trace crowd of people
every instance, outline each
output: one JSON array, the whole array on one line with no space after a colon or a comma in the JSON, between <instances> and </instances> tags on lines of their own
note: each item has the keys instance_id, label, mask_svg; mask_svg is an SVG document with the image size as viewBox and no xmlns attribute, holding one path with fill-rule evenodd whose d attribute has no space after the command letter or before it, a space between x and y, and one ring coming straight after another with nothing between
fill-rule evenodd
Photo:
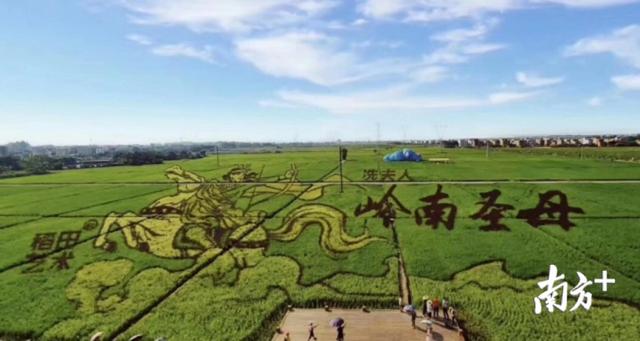
<instances>
[{"instance_id":1,"label":"crowd of people","mask_svg":"<svg viewBox=\"0 0 640 341\"><path fill-rule=\"evenodd\" d=\"M421 321L426 324L426 340L429 341L433 340L433 320L442 320L446 328L456 328L460 331L456 310L451 306L450 302L446 298L442 298L436 297L432 300L425 295L422 300L422 316L425 320ZM412 305L408 305L400 308L402 311L410 314L412 327L416 330L416 320L418 316L418 313Z\"/></svg>"},{"instance_id":2,"label":"crowd of people","mask_svg":"<svg viewBox=\"0 0 640 341\"><path fill-rule=\"evenodd\" d=\"M437 297L433 300L431 300L427 297L423 297L422 304L422 314L424 318L440 319L440 313L442 310L442 318L444 322L447 327L458 327L458 322L456 314L456 310L451 306L449 301L444 298L441 300Z\"/></svg>"}]
</instances>

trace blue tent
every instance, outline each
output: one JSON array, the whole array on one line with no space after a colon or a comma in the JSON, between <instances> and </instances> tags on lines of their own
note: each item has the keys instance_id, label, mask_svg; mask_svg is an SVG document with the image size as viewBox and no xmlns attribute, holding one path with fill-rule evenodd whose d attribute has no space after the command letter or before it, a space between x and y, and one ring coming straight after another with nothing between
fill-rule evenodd
<instances>
[{"instance_id":1,"label":"blue tent","mask_svg":"<svg viewBox=\"0 0 640 341\"><path fill-rule=\"evenodd\" d=\"M405 161L418 162L422 162L422 156L414 151L410 149L404 149L389 154L384 157L384 162L401 162Z\"/></svg>"}]
</instances>

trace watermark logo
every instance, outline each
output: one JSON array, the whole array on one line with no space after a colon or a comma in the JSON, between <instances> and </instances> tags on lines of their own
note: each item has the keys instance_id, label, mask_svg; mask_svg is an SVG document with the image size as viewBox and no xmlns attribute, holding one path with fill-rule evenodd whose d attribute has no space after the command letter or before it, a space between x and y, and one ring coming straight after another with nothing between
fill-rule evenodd
<instances>
[{"instance_id":1,"label":"watermark logo","mask_svg":"<svg viewBox=\"0 0 640 341\"><path fill-rule=\"evenodd\" d=\"M570 290L564 274L558 275L558 268L554 265L550 265L548 279L543 281L538 282L538 286L545 291L534 299L534 310L535 314L541 314L544 306L548 312L553 313L556 309L565 313L567 306L568 294L576 298L576 304L569 310L572 312L582 307L586 310L590 309L592 302L592 294L586 289L595 283L601 285L602 292L607 292L609 285L615 283L615 279L609 278L606 270L602 272L602 276L591 281L582 272L577 272L579 279L578 284Z\"/></svg>"}]
</instances>

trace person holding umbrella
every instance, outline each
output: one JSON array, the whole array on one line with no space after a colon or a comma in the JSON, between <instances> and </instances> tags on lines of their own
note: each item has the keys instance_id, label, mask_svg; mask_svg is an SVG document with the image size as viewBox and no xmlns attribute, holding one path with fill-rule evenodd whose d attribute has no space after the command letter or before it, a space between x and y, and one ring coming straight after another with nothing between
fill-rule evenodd
<instances>
[{"instance_id":1,"label":"person holding umbrella","mask_svg":"<svg viewBox=\"0 0 640 341\"><path fill-rule=\"evenodd\" d=\"M412 305L407 305L403 308L403 312L407 313L411 315L412 328L415 329L416 327L415 323L417 315L417 313L415 307Z\"/></svg>"},{"instance_id":2,"label":"person holding umbrella","mask_svg":"<svg viewBox=\"0 0 640 341\"><path fill-rule=\"evenodd\" d=\"M330 321L330 325L335 328L337 328L337 336L336 340L339 341L344 341L344 329L346 325L345 321L341 318L337 318L335 319Z\"/></svg>"},{"instance_id":3,"label":"person holding umbrella","mask_svg":"<svg viewBox=\"0 0 640 341\"><path fill-rule=\"evenodd\" d=\"M344 332L345 324L341 324L343 325L338 326L337 331L337 341L344 341Z\"/></svg>"}]
</instances>

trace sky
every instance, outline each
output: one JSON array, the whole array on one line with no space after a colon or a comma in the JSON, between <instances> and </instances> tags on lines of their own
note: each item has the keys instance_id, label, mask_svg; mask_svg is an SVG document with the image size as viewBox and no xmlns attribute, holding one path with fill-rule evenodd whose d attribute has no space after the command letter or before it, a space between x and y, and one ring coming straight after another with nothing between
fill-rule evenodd
<instances>
[{"instance_id":1,"label":"sky","mask_svg":"<svg viewBox=\"0 0 640 341\"><path fill-rule=\"evenodd\" d=\"M169 142L248 141L262 142L359 141L573 134L640 134L640 0L294 0L22 0L0 2L0 144L24 139L32 144L140 144Z\"/></svg>"}]
</instances>

